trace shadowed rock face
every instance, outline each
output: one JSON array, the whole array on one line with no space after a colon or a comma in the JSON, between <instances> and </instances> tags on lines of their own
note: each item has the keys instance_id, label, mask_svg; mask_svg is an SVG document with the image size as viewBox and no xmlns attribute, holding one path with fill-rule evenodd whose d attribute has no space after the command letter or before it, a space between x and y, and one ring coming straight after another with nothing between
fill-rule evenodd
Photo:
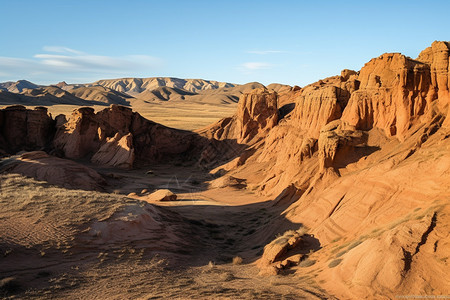
<instances>
[{"instance_id":1,"label":"shadowed rock face","mask_svg":"<svg viewBox=\"0 0 450 300\"><path fill-rule=\"evenodd\" d=\"M61 150L67 158L80 158L94 154L93 161L113 166L130 167L135 158L146 161L153 161L169 155L181 154L191 147L195 136L191 133L169 128L145 119L130 109L122 106L113 105L109 108L96 113L90 108L81 108L74 111L68 122L59 127L54 140L55 148Z\"/></svg>"},{"instance_id":2,"label":"shadowed rock face","mask_svg":"<svg viewBox=\"0 0 450 300\"><path fill-rule=\"evenodd\" d=\"M93 162L103 165L125 168L132 168L135 158L144 161L154 161L162 158L181 154L185 152L196 144L202 144L201 140L193 133L169 128L146 119L134 112L129 108L116 105L112 105L111 107L95 113L94 109L87 107L76 109L68 121L58 116L57 121L52 119L45 108L38 108L31 110L21 106L8 107L0 111L0 150L13 154L22 150L39 150L43 149L52 150L68 158L76 159L93 156Z\"/></svg>"},{"instance_id":3,"label":"shadowed rock face","mask_svg":"<svg viewBox=\"0 0 450 300\"><path fill-rule=\"evenodd\" d=\"M11 106L0 111L0 148L7 152L14 153L21 150L25 150L44 149L49 143L53 137L54 133L54 121L48 113L46 108L38 107L33 110L28 110L22 106Z\"/></svg>"}]
</instances>

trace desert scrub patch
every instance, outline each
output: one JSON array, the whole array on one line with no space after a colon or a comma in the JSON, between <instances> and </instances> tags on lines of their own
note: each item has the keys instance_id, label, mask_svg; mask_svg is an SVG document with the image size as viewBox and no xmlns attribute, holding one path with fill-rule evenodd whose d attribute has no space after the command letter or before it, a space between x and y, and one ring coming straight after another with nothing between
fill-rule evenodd
<instances>
[{"instance_id":1,"label":"desert scrub patch","mask_svg":"<svg viewBox=\"0 0 450 300\"><path fill-rule=\"evenodd\" d=\"M346 242L346 243L336 247L337 248L333 249L331 253L333 254L346 247L350 244L350 242Z\"/></svg>"},{"instance_id":2,"label":"desert scrub patch","mask_svg":"<svg viewBox=\"0 0 450 300\"><path fill-rule=\"evenodd\" d=\"M302 261L301 261L298 266L301 267L309 267L315 264L316 262L316 260L313 260L307 259Z\"/></svg>"},{"instance_id":3,"label":"desert scrub patch","mask_svg":"<svg viewBox=\"0 0 450 300\"><path fill-rule=\"evenodd\" d=\"M348 252L350 250L356 247L365 241L368 237L366 236L361 236L359 239L352 243L349 242L333 250L332 253L333 254L337 252L338 252L335 257L338 258L342 256ZM347 248L339 253L338 250L344 249L342 248Z\"/></svg>"},{"instance_id":4,"label":"desert scrub patch","mask_svg":"<svg viewBox=\"0 0 450 300\"><path fill-rule=\"evenodd\" d=\"M338 258L342 256L348 252L348 249L345 250L340 252L336 254L336 258Z\"/></svg>"},{"instance_id":5,"label":"desert scrub patch","mask_svg":"<svg viewBox=\"0 0 450 300\"><path fill-rule=\"evenodd\" d=\"M331 261L328 266L329 268L333 268L340 264L342 260L343 259L336 259L332 261Z\"/></svg>"},{"instance_id":6,"label":"desert scrub patch","mask_svg":"<svg viewBox=\"0 0 450 300\"><path fill-rule=\"evenodd\" d=\"M273 243L278 244L286 244L288 242L289 238L287 237L282 236L282 237L277 238Z\"/></svg>"},{"instance_id":7,"label":"desert scrub patch","mask_svg":"<svg viewBox=\"0 0 450 300\"><path fill-rule=\"evenodd\" d=\"M371 233L371 234L375 234L381 230L381 228L376 228L372 230Z\"/></svg>"},{"instance_id":8,"label":"desert scrub patch","mask_svg":"<svg viewBox=\"0 0 450 300\"><path fill-rule=\"evenodd\" d=\"M350 250L361 244L364 240L360 239L361 240L358 240L348 246L347 250Z\"/></svg>"},{"instance_id":9,"label":"desert scrub patch","mask_svg":"<svg viewBox=\"0 0 450 300\"><path fill-rule=\"evenodd\" d=\"M289 230L285 232L282 234L278 234L277 233L276 238L272 243L278 244L282 244L287 243L290 238L296 236L304 236L302 235L306 234L306 228L303 227L297 230Z\"/></svg>"},{"instance_id":10,"label":"desert scrub patch","mask_svg":"<svg viewBox=\"0 0 450 300\"><path fill-rule=\"evenodd\" d=\"M333 243L337 242L342 239L342 237L339 237L334 239L330 242Z\"/></svg>"}]
</instances>

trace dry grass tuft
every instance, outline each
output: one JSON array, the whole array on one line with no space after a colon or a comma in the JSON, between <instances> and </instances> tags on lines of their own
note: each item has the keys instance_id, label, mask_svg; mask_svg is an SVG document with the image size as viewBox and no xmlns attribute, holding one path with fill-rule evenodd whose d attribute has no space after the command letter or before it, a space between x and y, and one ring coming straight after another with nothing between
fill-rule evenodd
<instances>
[{"instance_id":1,"label":"dry grass tuft","mask_svg":"<svg viewBox=\"0 0 450 300\"><path fill-rule=\"evenodd\" d=\"M302 261L301 261L298 266L301 267L309 267L315 264L317 262L314 260L307 259Z\"/></svg>"},{"instance_id":2,"label":"dry grass tuft","mask_svg":"<svg viewBox=\"0 0 450 300\"><path fill-rule=\"evenodd\" d=\"M336 259L332 261L331 261L328 266L329 268L333 268L340 264L342 260L343 259Z\"/></svg>"},{"instance_id":3,"label":"dry grass tuft","mask_svg":"<svg viewBox=\"0 0 450 300\"><path fill-rule=\"evenodd\" d=\"M235 265L239 265L243 263L243 259L241 257L237 256L235 256L232 261L232 264Z\"/></svg>"}]
</instances>

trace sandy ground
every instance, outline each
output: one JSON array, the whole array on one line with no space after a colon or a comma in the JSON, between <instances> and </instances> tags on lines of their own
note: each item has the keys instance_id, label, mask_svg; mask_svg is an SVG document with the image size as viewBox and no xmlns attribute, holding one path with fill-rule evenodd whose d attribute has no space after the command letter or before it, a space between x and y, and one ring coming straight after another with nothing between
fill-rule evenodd
<instances>
[{"instance_id":1,"label":"sandy ground","mask_svg":"<svg viewBox=\"0 0 450 300\"><path fill-rule=\"evenodd\" d=\"M72 190L68 190L14 174L0 174L0 251L0 275L2 296L14 299L269 299L323 299L329 297L316 283L313 276L306 275L300 279L290 271L280 276L258 276L258 269L254 263L269 239L287 228L298 228L299 224L293 224L277 217L280 208L274 207L271 201L248 190L230 188L208 189L208 182L213 176L193 167L162 164L130 171L120 171L112 169L96 168L108 181L109 185L104 193ZM138 198L143 189L151 190L168 187L179 195L177 201L152 203L124 196L130 193L136 193ZM232 264L233 258L238 256L243 259L242 263ZM146 174L149 169L153 174Z\"/></svg>"}]
</instances>

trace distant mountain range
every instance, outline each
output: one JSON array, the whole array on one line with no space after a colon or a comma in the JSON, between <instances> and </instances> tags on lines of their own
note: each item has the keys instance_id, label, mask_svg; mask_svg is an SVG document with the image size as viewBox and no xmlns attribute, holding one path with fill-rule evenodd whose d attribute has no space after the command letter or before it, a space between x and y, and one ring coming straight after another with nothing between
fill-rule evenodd
<instances>
[{"instance_id":1,"label":"distant mountain range","mask_svg":"<svg viewBox=\"0 0 450 300\"><path fill-rule=\"evenodd\" d=\"M12 81L0 83L0 90L4 91L8 91L14 93L20 93L25 89L34 89L39 87L39 85L37 85L26 80L21 80L14 82L10 82Z\"/></svg>"},{"instance_id":2,"label":"distant mountain range","mask_svg":"<svg viewBox=\"0 0 450 300\"><path fill-rule=\"evenodd\" d=\"M218 104L228 104L237 103L241 94L249 90L264 87L261 83L250 83L242 85L230 83L199 79L183 79L167 77L153 77L151 78L126 78L103 80L99 80L93 83L83 84L68 84L64 82L48 86L41 86L25 80L20 80L16 82L8 82L0 83L0 105L20 104L25 105L42 105L42 106L59 104L82 105L104 105L117 104L131 106L135 103L142 104L161 101L190 101L199 103ZM275 84L272 88L290 90L290 86Z\"/></svg>"}]
</instances>

